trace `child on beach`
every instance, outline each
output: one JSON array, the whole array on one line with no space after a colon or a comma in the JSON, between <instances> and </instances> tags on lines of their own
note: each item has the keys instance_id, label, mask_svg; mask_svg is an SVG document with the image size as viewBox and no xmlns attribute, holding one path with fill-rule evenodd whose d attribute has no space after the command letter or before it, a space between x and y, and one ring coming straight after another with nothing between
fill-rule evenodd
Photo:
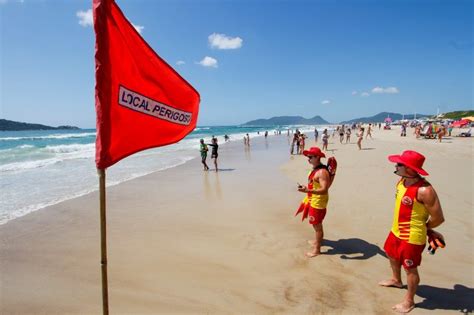
<instances>
[{"instance_id":1,"label":"child on beach","mask_svg":"<svg viewBox=\"0 0 474 315\"><path fill-rule=\"evenodd\" d=\"M322 222L326 214L326 210L329 198L328 191L334 178L337 165L334 158L330 158L328 161L329 168L321 163L321 159L326 157L324 153L317 147L312 147L308 150L303 151L303 153L308 159L309 164L312 166L312 170L308 176L308 185L306 186L298 184L298 191L307 194L297 211L295 215L302 213L302 220L309 219L309 224L311 224L315 232L315 239L307 242L315 247L313 250L306 253L306 256L310 258L321 254L321 247L324 235Z\"/></svg>"},{"instance_id":2,"label":"child on beach","mask_svg":"<svg viewBox=\"0 0 474 315\"><path fill-rule=\"evenodd\" d=\"M209 169L209 168L206 162L208 149L207 145L204 143L204 139L200 139L200 145L201 161L204 167L204 171L208 171Z\"/></svg>"}]
</instances>

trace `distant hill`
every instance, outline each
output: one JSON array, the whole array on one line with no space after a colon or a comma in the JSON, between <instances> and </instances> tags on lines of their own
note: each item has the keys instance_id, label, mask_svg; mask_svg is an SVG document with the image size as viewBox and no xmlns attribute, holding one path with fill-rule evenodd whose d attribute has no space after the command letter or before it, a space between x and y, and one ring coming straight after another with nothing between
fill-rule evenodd
<instances>
[{"instance_id":1,"label":"distant hill","mask_svg":"<svg viewBox=\"0 0 474 315\"><path fill-rule=\"evenodd\" d=\"M34 130L48 130L71 129L76 130L80 129L80 128L73 126L63 126L53 127L40 124L35 124L20 122L13 121L4 119L0 119L0 131L11 131Z\"/></svg>"},{"instance_id":2,"label":"distant hill","mask_svg":"<svg viewBox=\"0 0 474 315\"><path fill-rule=\"evenodd\" d=\"M279 117L274 117L267 119L259 119L250 121L241 125L244 126L259 126L280 125L309 125L326 124L330 123L319 116L317 116L308 119L300 116L277 116Z\"/></svg>"},{"instance_id":3,"label":"distant hill","mask_svg":"<svg viewBox=\"0 0 474 315\"><path fill-rule=\"evenodd\" d=\"M366 123L375 122L373 123L383 122L388 117L389 117L393 120L410 119L414 119L414 114L411 114L403 115L399 113L386 112L382 112L380 113L370 117L363 117L341 122L339 123L344 124L349 124L363 122L361 123ZM418 114L417 113L416 118L417 118L429 117L433 115Z\"/></svg>"},{"instance_id":4,"label":"distant hill","mask_svg":"<svg viewBox=\"0 0 474 315\"><path fill-rule=\"evenodd\" d=\"M474 110L465 110L461 111L457 111L449 112L443 114L442 117L448 119L452 119L457 120L462 118L463 117L474 116Z\"/></svg>"}]
</instances>

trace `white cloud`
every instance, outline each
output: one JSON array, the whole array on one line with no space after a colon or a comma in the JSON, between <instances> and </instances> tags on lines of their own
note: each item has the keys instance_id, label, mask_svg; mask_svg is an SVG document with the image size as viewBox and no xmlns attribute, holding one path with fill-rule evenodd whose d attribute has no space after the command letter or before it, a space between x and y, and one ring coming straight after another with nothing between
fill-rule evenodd
<instances>
[{"instance_id":1,"label":"white cloud","mask_svg":"<svg viewBox=\"0 0 474 315\"><path fill-rule=\"evenodd\" d=\"M243 40L239 37L231 37L224 34L212 33L214 34L209 35L208 38L209 43L211 47L211 48L224 49L237 49L242 47L242 44Z\"/></svg>"},{"instance_id":2,"label":"white cloud","mask_svg":"<svg viewBox=\"0 0 474 315\"><path fill-rule=\"evenodd\" d=\"M145 27L140 25L136 25L132 23L131 23L133 26L137 31L137 32L141 34L142 32Z\"/></svg>"},{"instance_id":3,"label":"white cloud","mask_svg":"<svg viewBox=\"0 0 474 315\"><path fill-rule=\"evenodd\" d=\"M357 95L358 93L358 92L354 90L353 92L352 90L352 95Z\"/></svg>"},{"instance_id":4,"label":"white cloud","mask_svg":"<svg viewBox=\"0 0 474 315\"><path fill-rule=\"evenodd\" d=\"M385 88L381 87L376 87L372 89L372 93L375 94L395 94L399 93L399 91L397 87L389 87Z\"/></svg>"},{"instance_id":5,"label":"white cloud","mask_svg":"<svg viewBox=\"0 0 474 315\"><path fill-rule=\"evenodd\" d=\"M363 97L367 97L371 95L367 92L362 92L361 95Z\"/></svg>"},{"instance_id":6,"label":"white cloud","mask_svg":"<svg viewBox=\"0 0 474 315\"><path fill-rule=\"evenodd\" d=\"M76 15L79 19L79 24L84 27L91 26L93 25L93 16L92 9L90 9L86 11L79 10L81 11L76 12Z\"/></svg>"},{"instance_id":7,"label":"white cloud","mask_svg":"<svg viewBox=\"0 0 474 315\"><path fill-rule=\"evenodd\" d=\"M88 9L87 11L83 11L81 10L76 12L76 16L77 16L79 20L78 23L82 26L84 27L93 26L93 14L92 9ZM144 26L138 25L136 25L132 23L133 27L141 34L144 28ZM5 0L0 0L0 1L4 1Z\"/></svg>"},{"instance_id":8,"label":"white cloud","mask_svg":"<svg viewBox=\"0 0 474 315\"><path fill-rule=\"evenodd\" d=\"M206 56L199 62L196 63L199 64L205 67L212 67L217 68L218 66L218 61L212 57Z\"/></svg>"},{"instance_id":9,"label":"white cloud","mask_svg":"<svg viewBox=\"0 0 474 315\"><path fill-rule=\"evenodd\" d=\"M176 65L184 65L185 63L185 61L179 60L176 62Z\"/></svg>"},{"instance_id":10,"label":"white cloud","mask_svg":"<svg viewBox=\"0 0 474 315\"><path fill-rule=\"evenodd\" d=\"M321 103L321 104L326 105L331 103L330 100L323 100Z\"/></svg>"}]
</instances>

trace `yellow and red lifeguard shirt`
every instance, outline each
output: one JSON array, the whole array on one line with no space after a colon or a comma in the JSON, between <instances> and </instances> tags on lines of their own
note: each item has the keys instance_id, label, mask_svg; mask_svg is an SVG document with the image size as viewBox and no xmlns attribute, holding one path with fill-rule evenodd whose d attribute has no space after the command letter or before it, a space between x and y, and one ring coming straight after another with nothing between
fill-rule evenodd
<instances>
[{"instance_id":1,"label":"yellow and red lifeguard shirt","mask_svg":"<svg viewBox=\"0 0 474 315\"><path fill-rule=\"evenodd\" d=\"M327 193L322 195L318 194L314 194L309 191L301 203L295 215L295 216L302 212L303 212L302 221L308 216L309 207L316 209L326 209L328 204L329 196ZM308 176L308 190L312 191L321 187L320 183L316 180L315 175L321 168L311 171Z\"/></svg>"},{"instance_id":2,"label":"yellow and red lifeguard shirt","mask_svg":"<svg viewBox=\"0 0 474 315\"><path fill-rule=\"evenodd\" d=\"M397 185L395 207L394 212L393 223L391 231L398 238L411 244L420 245L424 245L426 242L427 232L426 223L429 217L429 213L424 205L416 199L418 190L425 182L421 180L414 184L408 187L405 186L403 178Z\"/></svg>"}]
</instances>

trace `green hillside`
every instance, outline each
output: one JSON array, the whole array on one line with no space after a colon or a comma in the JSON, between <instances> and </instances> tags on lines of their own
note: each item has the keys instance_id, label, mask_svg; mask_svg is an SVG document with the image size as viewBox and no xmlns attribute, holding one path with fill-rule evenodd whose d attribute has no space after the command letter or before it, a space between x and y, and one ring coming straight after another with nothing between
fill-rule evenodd
<instances>
[{"instance_id":1,"label":"green hillside","mask_svg":"<svg viewBox=\"0 0 474 315\"><path fill-rule=\"evenodd\" d=\"M467 116L474 116L474 110L465 110L463 111L456 111L445 113L443 114L443 118L457 120Z\"/></svg>"}]
</instances>

